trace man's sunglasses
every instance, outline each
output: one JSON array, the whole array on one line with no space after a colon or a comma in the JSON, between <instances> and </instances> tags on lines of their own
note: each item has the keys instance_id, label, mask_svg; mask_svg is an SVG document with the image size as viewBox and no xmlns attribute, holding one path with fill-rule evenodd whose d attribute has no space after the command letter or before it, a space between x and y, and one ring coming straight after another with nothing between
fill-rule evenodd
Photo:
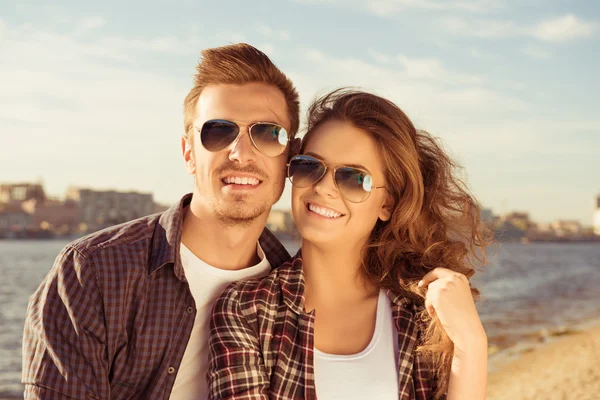
<instances>
[{"instance_id":1,"label":"man's sunglasses","mask_svg":"<svg viewBox=\"0 0 600 400\"><path fill-rule=\"evenodd\" d=\"M337 188L344 197L349 201L355 203L365 202L373 189L386 188L383 186L373 186L372 178L367 171L357 168L346 166L337 166L333 168L334 182ZM288 165L288 170L287 174L288 178L293 185L300 188L310 187L320 181L325 175L329 167L322 161L311 156L303 155L293 156Z\"/></svg>"},{"instance_id":2,"label":"man's sunglasses","mask_svg":"<svg viewBox=\"0 0 600 400\"><path fill-rule=\"evenodd\" d=\"M273 123L263 122L257 122L252 124L248 128L249 134L251 141L256 148L263 154L270 157L275 157L281 155L286 148L289 140L288 132L281 126ZM216 119L206 121L199 130L201 142L204 148L212 152L216 152L225 149L239 137L241 131L240 127L237 123L227 120Z\"/></svg>"}]
</instances>

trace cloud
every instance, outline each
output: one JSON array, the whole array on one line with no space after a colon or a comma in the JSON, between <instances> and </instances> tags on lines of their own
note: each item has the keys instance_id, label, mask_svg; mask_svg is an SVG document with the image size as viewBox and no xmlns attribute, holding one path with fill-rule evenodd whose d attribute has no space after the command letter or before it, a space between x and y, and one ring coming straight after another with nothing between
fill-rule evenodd
<instances>
[{"instance_id":1,"label":"cloud","mask_svg":"<svg viewBox=\"0 0 600 400\"><path fill-rule=\"evenodd\" d=\"M502 38L519 36L525 34L514 22L510 21L478 20L472 21L457 17L448 17L440 20L440 25L445 32L448 33L459 36L469 36L488 39L493 38Z\"/></svg>"},{"instance_id":2,"label":"cloud","mask_svg":"<svg viewBox=\"0 0 600 400\"><path fill-rule=\"evenodd\" d=\"M93 17L90 17L84 18L77 24L79 29L86 30L93 30L101 28L105 26L106 22L104 18L97 16Z\"/></svg>"},{"instance_id":3,"label":"cloud","mask_svg":"<svg viewBox=\"0 0 600 400\"><path fill-rule=\"evenodd\" d=\"M532 35L538 39L543 41L554 42L564 42L577 39L590 37L597 31L598 24L584 21L573 14L568 14L563 16L540 22L531 31Z\"/></svg>"},{"instance_id":4,"label":"cloud","mask_svg":"<svg viewBox=\"0 0 600 400\"><path fill-rule=\"evenodd\" d=\"M542 48L531 46L527 46L522 49L522 50L524 54L532 58L540 60L547 60L551 58L552 56L550 52L549 51Z\"/></svg>"},{"instance_id":5,"label":"cloud","mask_svg":"<svg viewBox=\"0 0 600 400\"><path fill-rule=\"evenodd\" d=\"M330 56L316 49L307 49L304 54L307 62L320 72L312 76L310 88L321 88L321 92L341 86L358 86L391 98L426 128L432 127L443 132L445 122L461 125L470 118L489 120L494 113L504 116L513 112L527 110L528 106L523 100L503 95L486 88L484 80L477 76L459 73L446 69L440 60L432 58L412 58L402 54L395 57L383 55L402 64L402 69L390 64L371 63L360 59L349 57L340 58ZM301 93L311 92L299 86ZM459 130L447 125L452 130Z\"/></svg>"},{"instance_id":6,"label":"cloud","mask_svg":"<svg viewBox=\"0 0 600 400\"><path fill-rule=\"evenodd\" d=\"M233 43L246 43L248 42L248 38L246 35L239 33L235 32L230 35L229 38L232 44Z\"/></svg>"},{"instance_id":7,"label":"cloud","mask_svg":"<svg viewBox=\"0 0 600 400\"><path fill-rule=\"evenodd\" d=\"M270 57L272 57L273 56L275 52L275 48L273 44L269 43L262 43L258 45L257 48L264 52L264 53Z\"/></svg>"},{"instance_id":8,"label":"cloud","mask_svg":"<svg viewBox=\"0 0 600 400\"><path fill-rule=\"evenodd\" d=\"M397 59L403 67L405 72L410 79L424 79L451 82L454 84L458 83L471 84L476 84L481 83L482 79L478 76L455 73L448 72L443 66L441 61L439 59L431 58L411 58L404 55L398 55Z\"/></svg>"},{"instance_id":9,"label":"cloud","mask_svg":"<svg viewBox=\"0 0 600 400\"><path fill-rule=\"evenodd\" d=\"M378 62L384 64L388 63L391 61L391 57L388 55L384 53L377 51L373 49L369 48L368 50L368 54L372 56L372 58L376 60Z\"/></svg>"},{"instance_id":10,"label":"cloud","mask_svg":"<svg viewBox=\"0 0 600 400\"><path fill-rule=\"evenodd\" d=\"M350 7L361 10L365 10L374 15L381 17L388 17L402 12L406 10L419 10L439 12L454 11L460 11L474 13L488 13L505 8L505 2L500 0L369 0L365 1L359 0L296 0L296 2L308 4L323 5L334 5L344 7Z\"/></svg>"},{"instance_id":11,"label":"cloud","mask_svg":"<svg viewBox=\"0 0 600 400\"><path fill-rule=\"evenodd\" d=\"M380 16L388 16L396 14L407 9L418 9L428 11L464 11L474 13L488 13L503 8L505 4L501 1L485 0L458 1L460 0L441 0L437 1L433 0L371 0L366 2L367 9L374 14Z\"/></svg>"},{"instance_id":12,"label":"cloud","mask_svg":"<svg viewBox=\"0 0 600 400\"><path fill-rule=\"evenodd\" d=\"M290 35L289 31L285 30L278 30L270 27L263 23L259 23L261 24L257 24L256 28L259 33L265 36L267 36L271 39L277 39L282 41L286 41L290 40Z\"/></svg>"},{"instance_id":13,"label":"cloud","mask_svg":"<svg viewBox=\"0 0 600 400\"><path fill-rule=\"evenodd\" d=\"M472 58L480 60L487 60L494 61L498 59L498 55L497 54L482 50L478 48L473 47L468 49L468 53Z\"/></svg>"},{"instance_id":14,"label":"cloud","mask_svg":"<svg viewBox=\"0 0 600 400\"><path fill-rule=\"evenodd\" d=\"M427 59L409 58L403 55L399 55L397 59L402 65L409 78L423 78L438 79L446 75L447 73L438 59Z\"/></svg>"},{"instance_id":15,"label":"cloud","mask_svg":"<svg viewBox=\"0 0 600 400\"><path fill-rule=\"evenodd\" d=\"M587 22L571 14L568 14L563 16L545 20L533 25L521 25L509 20L477 19L470 19L455 17L448 17L440 20L440 25L445 32L459 36L475 37L485 39L496 39L520 37L530 37L541 41L552 42L564 42L591 37L597 30L597 24L591 22Z\"/></svg>"}]
</instances>

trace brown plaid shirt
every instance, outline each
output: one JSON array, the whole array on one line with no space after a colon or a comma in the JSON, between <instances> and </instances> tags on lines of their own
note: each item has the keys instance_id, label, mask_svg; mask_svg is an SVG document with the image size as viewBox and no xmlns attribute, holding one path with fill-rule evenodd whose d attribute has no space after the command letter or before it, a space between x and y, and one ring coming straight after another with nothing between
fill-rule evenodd
<instances>
[{"instance_id":1,"label":"brown plaid shirt","mask_svg":"<svg viewBox=\"0 0 600 400\"><path fill-rule=\"evenodd\" d=\"M182 200L164 213L146 217L98 232L67 245L59 255L50 271L29 302L24 332L22 381L25 385L25 399L168 399L193 326L196 313L195 303L185 277L179 254L182 228L183 208L189 204L192 195L186 195ZM289 253L266 228L260 239L261 246L272 266L277 266L289 259Z\"/></svg>"},{"instance_id":2,"label":"brown plaid shirt","mask_svg":"<svg viewBox=\"0 0 600 400\"><path fill-rule=\"evenodd\" d=\"M310 313L304 312L304 278L301 258L297 257L273 271L266 278L249 280L231 284L223 293L215 304L211 320L210 341L210 365L207 379L211 399L316 399L313 362L315 310ZM398 331L398 363L399 399L405 400L414 399L419 400L432 399L437 386L436 382L422 357L415 352L422 328L414 316L423 307L414 305L407 299L388 291L392 306L393 318Z\"/></svg>"}]
</instances>

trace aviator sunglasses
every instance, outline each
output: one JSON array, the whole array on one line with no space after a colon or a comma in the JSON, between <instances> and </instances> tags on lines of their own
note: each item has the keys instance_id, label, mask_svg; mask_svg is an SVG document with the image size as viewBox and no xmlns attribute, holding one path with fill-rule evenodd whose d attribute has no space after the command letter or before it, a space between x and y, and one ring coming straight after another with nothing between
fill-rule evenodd
<instances>
[{"instance_id":1,"label":"aviator sunglasses","mask_svg":"<svg viewBox=\"0 0 600 400\"><path fill-rule=\"evenodd\" d=\"M383 186L374 186L371 175L365 170L358 168L347 166L337 166L333 168L334 183L344 198L353 203L358 203L366 201L373 189L386 188ZM315 184L321 180L326 174L329 167L322 161L309 155L299 155L292 157L288 165L288 170L287 174L288 178L293 185L300 188L305 188Z\"/></svg>"},{"instance_id":2,"label":"aviator sunglasses","mask_svg":"<svg viewBox=\"0 0 600 400\"><path fill-rule=\"evenodd\" d=\"M273 123L265 122L256 122L248 126L249 134L251 141L256 148L263 154L270 157L275 157L281 155L286 148L289 140L288 132L281 126ZM225 149L239 137L241 130L240 126L236 123L228 120L218 119L205 121L200 129L198 129L203 147L212 152L216 152Z\"/></svg>"}]
</instances>

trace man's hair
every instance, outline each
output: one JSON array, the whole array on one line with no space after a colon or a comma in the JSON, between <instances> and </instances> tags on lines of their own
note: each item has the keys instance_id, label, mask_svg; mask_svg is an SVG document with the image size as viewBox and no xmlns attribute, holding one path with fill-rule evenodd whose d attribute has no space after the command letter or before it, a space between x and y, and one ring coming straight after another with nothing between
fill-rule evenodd
<instances>
[{"instance_id":1,"label":"man's hair","mask_svg":"<svg viewBox=\"0 0 600 400\"><path fill-rule=\"evenodd\" d=\"M295 137L299 127L299 96L290 79L279 69L273 63L263 52L248 44L239 43L226 46L206 49L202 51L201 59L196 68L197 72L194 77L194 86L186 97L184 103L184 126L186 139L192 139L190 129L196 116L196 106L203 89L209 85L226 84L240 85L259 82L271 85L279 89L283 94L286 100L289 118L291 123L290 132L290 139Z\"/></svg>"}]
</instances>

